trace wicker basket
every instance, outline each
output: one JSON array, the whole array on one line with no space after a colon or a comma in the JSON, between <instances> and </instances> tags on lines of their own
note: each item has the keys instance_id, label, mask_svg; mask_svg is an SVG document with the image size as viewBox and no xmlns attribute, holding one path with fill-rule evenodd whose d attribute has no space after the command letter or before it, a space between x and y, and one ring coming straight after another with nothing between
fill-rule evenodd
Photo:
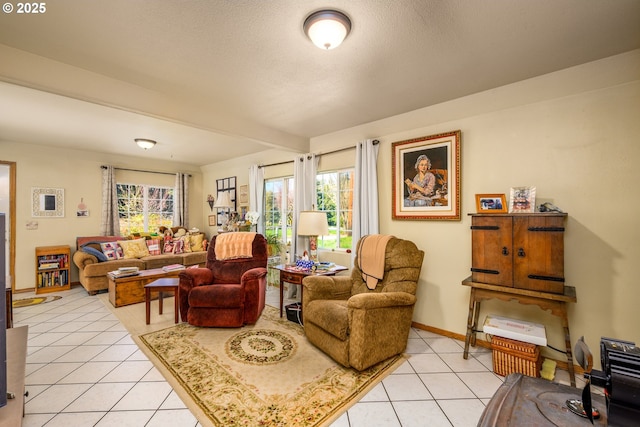
<instances>
[{"instance_id":1,"label":"wicker basket","mask_svg":"<svg viewBox=\"0 0 640 427\"><path fill-rule=\"evenodd\" d=\"M495 373L502 376L506 376L512 373L519 373L533 377L539 377L542 363L540 355L540 350L537 345L496 336L492 336L491 345L493 357L493 368Z\"/></svg>"}]
</instances>

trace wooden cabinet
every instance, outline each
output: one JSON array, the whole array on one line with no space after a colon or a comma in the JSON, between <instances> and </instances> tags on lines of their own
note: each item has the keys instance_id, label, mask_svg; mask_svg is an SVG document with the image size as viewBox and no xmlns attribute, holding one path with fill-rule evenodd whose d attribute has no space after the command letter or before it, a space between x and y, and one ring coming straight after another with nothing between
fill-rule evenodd
<instances>
[{"instance_id":1,"label":"wooden cabinet","mask_svg":"<svg viewBox=\"0 0 640 427\"><path fill-rule=\"evenodd\" d=\"M36 294L60 291L70 289L70 246L61 245L59 246L52 246L36 247L35 254L36 262L35 267L36 281L35 290Z\"/></svg>"},{"instance_id":2,"label":"wooden cabinet","mask_svg":"<svg viewBox=\"0 0 640 427\"><path fill-rule=\"evenodd\" d=\"M561 213L534 213L530 214L472 214L472 281L482 283L532 290L562 294L564 290L564 224L567 214Z\"/></svg>"}]
</instances>

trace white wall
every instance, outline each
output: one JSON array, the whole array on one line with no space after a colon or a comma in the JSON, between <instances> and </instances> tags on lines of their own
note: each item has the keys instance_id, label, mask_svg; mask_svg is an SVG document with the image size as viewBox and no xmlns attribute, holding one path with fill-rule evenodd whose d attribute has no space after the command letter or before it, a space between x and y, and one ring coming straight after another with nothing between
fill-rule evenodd
<instances>
[{"instance_id":1,"label":"white wall","mask_svg":"<svg viewBox=\"0 0 640 427\"><path fill-rule=\"evenodd\" d=\"M637 142L640 128L640 50L510 85L445 103L311 139L311 152L320 153L351 146L368 137L381 140L378 162L381 232L412 240L426 252L413 321L462 335L466 332L469 290L460 283L470 275L471 253L470 213L475 212L475 193L506 193L514 186L537 186L538 203L550 200L568 213L565 241L565 275L568 285L576 286L578 302L568 307L573 344L583 334L597 357L600 336L610 336L640 342L640 334L635 317L640 288L635 282L634 265L640 258L640 230L634 222L640 207L636 185L640 180L640 146ZM462 213L460 221L403 221L391 219L391 146L393 142L454 130L462 130L461 167L461 195ZM561 349L565 347L559 319L532 306L491 301L483 303L481 319L489 312L545 323L550 345ZM210 166L203 171L205 183L225 175L236 175L242 183L249 164L278 162L293 157L287 153L272 156L247 158ZM354 154L347 152L322 157L319 169L324 170L352 165ZM546 349L545 355L562 360L562 355ZM291 174L293 169L279 168L277 176Z\"/></svg>"},{"instance_id":2,"label":"white wall","mask_svg":"<svg viewBox=\"0 0 640 427\"><path fill-rule=\"evenodd\" d=\"M381 232L413 240L426 252L414 318L416 322L461 334L465 334L469 289L459 283L470 274L471 237L469 213L475 212L475 193L508 193L512 186L537 186L538 201L551 201L568 213L565 243L565 275L568 285L576 286L578 302L570 305L569 312L572 342L583 335L595 351L602 335L640 342L636 310L640 289L635 282L634 265L640 258L640 231L635 222L640 208L637 185L640 180L640 143L640 50L533 79L439 105L312 139L311 150L317 152L332 147L346 146L368 137L375 137L381 141L378 163ZM460 222L430 221L395 221L391 219L391 146L394 142L458 129L462 131L461 168L462 217ZM564 340L558 319L536 308L490 301L484 304L480 319L488 312L520 317L546 324L550 344L563 350ZM562 358L556 353L548 353L551 357Z\"/></svg>"},{"instance_id":3,"label":"white wall","mask_svg":"<svg viewBox=\"0 0 640 427\"><path fill-rule=\"evenodd\" d=\"M34 261L35 247L53 245L70 245L73 254L75 247L75 239L79 236L100 235L101 199L101 165L112 165L117 167L177 173L175 172L187 172L192 174L190 190L190 225L203 229L202 204L204 200L202 193L202 175L197 167L167 162L148 161L142 157L126 158L82 151L54 149L50 147L3 141L0 141L0 159L6 161L15 161L17 170L16 185L16 277L15 283L16 291L33 290L35 284ZM32 187L64 188L65 214L64 218L32 218L30 196ZM116 178L122 182L151 184L173 186L176 178L171 175L150 174L119 171ZM76 209L82 197L89 210L89 217L76 217ZM27 230L27 222L37 221L37 230ZM78 281L77 268L72 265L72 281Z\"/></svg>"}]
</instances>

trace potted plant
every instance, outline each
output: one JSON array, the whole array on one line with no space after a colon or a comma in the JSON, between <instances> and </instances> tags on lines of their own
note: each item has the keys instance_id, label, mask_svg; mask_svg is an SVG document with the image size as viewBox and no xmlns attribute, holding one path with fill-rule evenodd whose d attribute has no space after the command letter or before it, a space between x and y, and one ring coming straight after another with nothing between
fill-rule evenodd
<instances>
[{"instance_id":1,"label":"potted plant","mask_svg":"<svg viewBox=\"0 0 640 427\"><path fill-rule=\"evenodd\" d=\"M284 245L279 239L277 235L273 234L266 234L266 238L268 249L268 256L274 256L279 255L283 249Z\"/></svg>"}]
</instances>

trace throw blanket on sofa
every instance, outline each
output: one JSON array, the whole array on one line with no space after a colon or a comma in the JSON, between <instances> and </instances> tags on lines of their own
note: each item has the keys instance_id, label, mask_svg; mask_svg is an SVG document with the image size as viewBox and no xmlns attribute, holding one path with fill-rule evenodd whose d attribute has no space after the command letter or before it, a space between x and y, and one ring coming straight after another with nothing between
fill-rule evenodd
<instances>
[{"instance_id":1,"label":"throw blanket on sofa","mask_svg":"<svg viewBox=\"0 0 640 427\"><path fill-rule=\"evenodd\" d=\"M359 263L359 267L361 271L363 280L366 282L368 289L372 290L376 288L378 281L382 279L384 275L385 259L385 252L387 243L394 236L388 235L378 235L368 235L363 237L357 253Z\"/></svg>"},{"instance_id":2,"label":"throw blanket on sofa","mask_svg":"<svg viewBox=\"0 0 640 427\"><path fill-rule=\"evenodd\" d=\"M215 250L216 259L220 260L224 260L242 258L252 258L252 244L256 234L255 232L233 232L219 235L216 237Z\"/></svg>"}]
</instances>

